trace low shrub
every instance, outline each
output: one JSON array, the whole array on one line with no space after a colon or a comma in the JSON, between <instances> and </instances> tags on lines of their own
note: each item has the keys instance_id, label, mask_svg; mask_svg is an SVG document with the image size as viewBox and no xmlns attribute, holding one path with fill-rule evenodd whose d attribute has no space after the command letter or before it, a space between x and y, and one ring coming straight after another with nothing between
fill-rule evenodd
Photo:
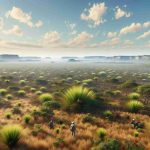
<instances>
[{"instance_id":1,"label":"low shrub","mask_svg":"<svg viewBox=\"0 0 150 150\"><path fill-rule=\"evenodd\" d=\"M60 145L63 144L65 142L63 138L57 138L55 142L52 144L56 147L62 146Z\"/></svg>"},{"instance_id":2,"label":"low shrub","mask_svg":"<svg viewBox=\"0 0 150 150\"><path fill-rule=\"evenodd\" d=\"M22 128L20 126L16 125L7 125L9 126L4 126L2 130L1 129L1 134L3 142L10 148L12 148L16 146L21 137Z\"/></svg>"},{"instance_id":3,"label":"low shrub","mask_svg":"<svg viewBox=\"0 0 150 150\"><path fill-rule=\"evenodd\" d=\"M31 115L28 114L24 116L24 121L27 125L29 123L31 119Z\"/></svg>"},{"instance_id":4,"label":"low shrub","mask_svg":"<svg viewBox=\"0 0 150 150\"><path fill-rule=\"evenodd\" d=\"M70 110L77 111L86 111L88 112L90 108L95 109L93 108L97 106L97 101L95 99L95 93L91 90L85 87L81 86L74 86L65 91L64 95L62 96L64 96L64 100L65 108Z\"/></svg>"},{"instance_id":5,"label":"low shrub","mask_svg":"<svg viewBox=\"0 0 150 150\"><path fill-rule=\"evenodd\" d=\"M130 93L128 96L129 99L132 100L138 100L140 98L140 94L138 93Z\"/></svg>"},{"instance_id":6,"label":"low shrub","mask_svg":"<svg viewBox=\"0 0 150 150\"><path fill-rule=\"evenodd\" d=\"M99 128L97 131L97 133L98 137L102 140L104 140L104 139L106 135L106 130L103 128Z\"/></svg>"},{"instance_id":7,"label":"low shrub","mask_svg":"<svg viewBox=\"0 0 150 150\"><path fill-rule=\"evenodd\" d=\"M105 110L107 111L103 111L105 112L103 113L106 118L110 118L114 115L113 114L110 110Z\"/></svg>"},{"instance_id":8,"label":"low shrub","mask_svg":"<svg viewBox=\"0 0 150 150\"><path fill-rule=\"evenodd\" d=\"M18 106L14 106L12 110L13 113L16 114L21 114L21 111L19 107Z\"/></svg>"},{"instance_id":9,"label":"low shrub","mask_svg":"<svg viewBox=\"0 0 150 150\"><path fill-rule=\"evenodd\" d=\"M33 93L35 93L36 92L36 88L32 88L29 90Z\"/></svg>"},{"instance_id":10,"label":"low shrub","mask_svg":"<svg viewBox=\"0 0 150 150\"><path fill-rule=\"evenodd\" d=\"M11 94L7 94L6 97L9 101L10 100L14 98L13 97Z\"/></svg>"},{"instance_id":11,"label":"low shrub","mask_svg":"<svg viewBox=\"0 0 150 150\"><path fill-rule=\"evenodd\" d=\"M8 91L5 89L0 89L0 94L1 96L5 96L6 95Z\"/></svg>"},{"instance_id":12,"label":"low shrub","mask_svg":"<svg viewBox=\"0 0 150 150\"><path fill-rule=\"evenodd\" d=\"M107 141L103 142L99 144L98 149L101 150L120 150L121 146L121 142L115 139L110 139Z\"/></svg>"},{"instance_id":13,"label":"low shrub","mask_svg":"<svg viewBox=\"0 0 150 150\"><path fill-rule=\"evenodd\" d=\"M57 134L61 133L60 132L60 128L57 128L53 131Z\"/></svg>"},{"instance_id":14,"label":"low shrub","mask_svg":"<svg viewBox=\"0 0 150 150\"><path fill-rule=\"evenodd\" d=\"M98 77L99 76L104 78L105 77L107 77L107 73L104 71L102 71L98 73Z\"/></svg>"},{"instance_id":15,"label":"low shrub","mask_svg":"<svg viewBox=\"0 0 150 150\"><path fill-rule=\"evenodd\" d=\"M61 127L61 129L65 129L66 128L65 124L62 124Z\"/></svg>"},{"instance_id":16,"label":"low shrub","mask_svg":"<svg viewBox=\"0 0 150 150\"><path fill-rule=\"evenodd\" d=\"M42 87L41 86L40 91L45 92L47 91L47 88L46 87Z\"/></svg>"},{"instance_id":17,"label":"low shrub","mask_svg":"<svg viewBox=\"0 0 150 150\"><path fill-rule=\"evenodd\" d=\"M12 114L9 112L5 114L5 117L8 119L10 119Z\"/></svg>"},{"instance_id":18,"label":"low shrub","mask_svg":"<svg viewBox=\"0 0 150 150\"><path fill-rule=\"evenodd\" d=\"M89 114L84 115L82 119L82 122L85 123L93 123L94 121L94 119L91 114L87 113Z\"/></svg>"},{"instance_id":19,"label":"low shrub","mask_svg":"<svg viewBox=\"0 0 150 150\"><path fill-rule=\"evenodd\" d=\"M26 81L25 80L21 80L20 79L19 84L23 86L26 85Z\"/></svg>"},{"instance_id":20,"label":"low shrub","mask_svg":"<svg viewBox=\"0 0 150 150\"><path fill-rule=\"evenodd\" d=\"M54 109L59 109L61 106L59 102L55 101L47 101L42 104L45 105L47 107L48 107L53 110Z\"/></svg>"},{"instance_id":21,"label":"low shrub","mask_svg":"<svg viewBox=\"0 0 150 150\"><path fill-rule=\"evenodd\" d=\"M142 102L138 101L133 100L135 101L130 101L127 103L127 107L129 110L130 111L134 113L136 113L140 111L144 106Z\"/></svg>"},{"instance_id":22,"label":"low shrub","mask_svg":"<svg viewBox=\"0 0 150 150\"><path fill-rule=\"evenodd\" d=\"M18 96L23 97L27 94L26 93L24 90L20 90L16 93L18 93Z\"/></svg>"},{"instance_id":23,"label":"low shrub","mask_svg":"<svg viewBox=\"0 0 150 150\"><path fill-rule=\"evenodd\" d=\"M43 103L48 101L52 101L53 100L53 96L51 94L47 93L40 95L39 100Z\"/></svg>"},{"instance_id":24,"label":"low shrub","mask_svg":"<svg viewBox=\"0 0 150 150\"><path fill-rule=\"evenodd\" d=\"M139 136L139 132L137 131L135 131L134 134L135 137L138 137Z\"/></svg>"},{"instance_id":25,"label":"low shrub","mask_svg":"<svg viewBox=\"0 0 150 150\"><path fill-rule=\"evenodd\" d=\"M41 95L42 93L42 91L36 91L35 94L37 95Z\"/></svg>"}]
</instances>

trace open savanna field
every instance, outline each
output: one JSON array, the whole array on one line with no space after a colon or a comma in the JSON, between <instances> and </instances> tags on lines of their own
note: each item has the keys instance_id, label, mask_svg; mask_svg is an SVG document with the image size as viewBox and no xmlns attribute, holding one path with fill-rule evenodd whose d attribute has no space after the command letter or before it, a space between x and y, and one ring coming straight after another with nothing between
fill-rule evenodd
<instances>
[{"instance_id":1,"label":"open savanna field","mask_svg":"<svg viewBox=\"0 0 150 150\"><path fill-rule=\"evenodd\" d=\"M10 149L17 150L150 150L150 64L104 63L83 63L79 62L71 63L23 63L0 63L0 150L6 150ZM74 138L71 134L70 125L73 120L76 124L76 134ZM143 126L134 128L131 124L132 118L140 122ZM54 119L54 129L50 129L49 124L51 115Z\"/></svg>"}]
</instances>

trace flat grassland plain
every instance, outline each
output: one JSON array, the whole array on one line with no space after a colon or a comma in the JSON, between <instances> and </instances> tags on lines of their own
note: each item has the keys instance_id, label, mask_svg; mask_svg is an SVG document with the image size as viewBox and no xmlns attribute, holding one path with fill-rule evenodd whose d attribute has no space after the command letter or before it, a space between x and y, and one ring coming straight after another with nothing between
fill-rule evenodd
<instances>
[{"instance_id":1,"label":"flat grassland plain","mask_svg":"<svg viewBox=\"0 0 150 150\"><path fill-rule=\"evenodd\" d=\"M83 63L79 62L69 63L24 63L0 63L0 150L14 149L17 150L150 150L150 68L150 64L110 63ZM73 120L76 124L76 134L74 138L71 134L70 124ZM143 125L134 128L131 124L132 118L139 122ZM54 128L50 130L49 123L51 115L54 119Z\"/></svg>"}]
</instances>

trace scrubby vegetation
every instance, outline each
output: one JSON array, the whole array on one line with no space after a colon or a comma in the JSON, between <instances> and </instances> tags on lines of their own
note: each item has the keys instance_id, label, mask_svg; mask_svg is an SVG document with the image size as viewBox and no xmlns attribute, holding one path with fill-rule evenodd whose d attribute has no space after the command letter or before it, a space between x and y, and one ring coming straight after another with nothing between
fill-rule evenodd
<instances>
[{"instance_id":1,"label":"scrubby vegetation","mask_svg":"<svg viewBox=\"0 0 150 150\"><path fill-rule=\"evenodd\" d=\"M135 113L141 110L144 106L141 102L137 101L131 101L127 103L127 106L130 111Z\"/></svg>"},{"instance_id":2,"label":"scrubby vegetation","mask_svg":"<svg viewBox=\"0 0 150 150\"><path fill-rule=\"evenodd\" d=\"M21 137L21 132L22 130L20 126L14 125L10 125L3 127L3 129L1 131L1 136L4 143L10 148L12 148L16 146Z\"/></svg>"},{"instance_id":3,"label":"scrubby vegetation","mask_svg":"<svg viewBox=\"0 0 150 150\"><path fill-rule=\"evenodd\" d=\"M81 86L75 86L70 88L66 91L65 91L64 95L64 99L65 107L74 111L88 111L90 107L94 106L95 102L95 93L91 90L85 87Z\"/></svg>"},{"instance_id":4,"label":"scrubby vegetation","mask_svg":"<svg viewBox=\"0 0 150 150\"><path fill-rule=\"evenodd\" d=\"M150 145L149 141L150 137L150 85L150 70L148 70L149 66L136 66L132 64L108 64L110 65L95 63L85 64L77 63L67 63L59 65L54 63L35 64L29 63L30 64L20 63L16 65L8 64L0 65L0 81L1 85L0 94L0 149L5 150L9 149L24 150L77 150L75 149L84 150L150 150ZM77 130L75 137L71 136L70 125L73 120L76 124ZM133 118L138 123L138 127L130 124ZM54 128L50 128L50 121L52 117L54 121Z\"/></svg>"}]
</instances>

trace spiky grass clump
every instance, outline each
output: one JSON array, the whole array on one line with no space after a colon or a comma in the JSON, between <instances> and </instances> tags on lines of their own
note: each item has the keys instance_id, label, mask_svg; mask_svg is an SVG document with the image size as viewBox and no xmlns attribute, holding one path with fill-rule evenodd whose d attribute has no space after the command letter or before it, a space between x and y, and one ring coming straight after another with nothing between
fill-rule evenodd
<instances>
[{"instance_id":1,"label":"spiky grass clump","mask_svg":"<svg viewBox=\"0 0 150 150\"><path fill-rule=\"evenodd\" d=\"M113 113L109 110L105 110L107 111L103 111L105 112L103 113L106 118L109 118L113 116Z\"/></svg>"},{"instance_id":2,"label":"spiky grass clump","mask_svg":"<svg viewBox=\"0 0 150 150\"><path fill-rule=\"evenodd\" d=\"M8 125L4 127L3 128L1 131L1 135L4 143L10 148L12 148L16 146L21 137L22 128L20 126L16 125Z\"/></svg>"},{"instance_id":3,"label":"spiky grass clump","mask_svg":"<svg viewBox=\"0 0 150 150\"><path fill-rule=\"evenodd\" d=\"M0 94L1 96L5 96L6 95L8 91L5 89L0 89Z\"/></svg>"},{"instance_id":4,"label":"spiky grass clump","mask_svg":"<svg viewBox=\"0 0 150 150\"><path fill-rule=\"evenodd\" d=\"M39 100L43 103L48 101L52 101L53 100L53 96L49 93L44 93L46 94L41 94L39 98Z\"/></svg>"},{"instance_id":5,"label":"spiky grass clump","mask_svg":"<svg viewBox=\"0 0 150 150\"><path fill-rule=\"evenodd\" d=\"M27 114L24 116L24 121L27 125L29 123L31 119L31 115Z\"/></svg>"},{"instance_id":6,"label":"spiky grass clump","mask_svg":"<svg viewBox=\"0 0 150 150\"><path fill-rule=\"evenodd\" d=\"M36 92L36 88L32 88L29 90L33 93L35 93Z\"/></svg>"},{"instance_id":7,"label":"spiky grass clump","mask_svg":"<svg viewBox=\"0 0 150 150\"><path fill-rule=\"evenodd\" d=\"M139 101L134 101L136 100L132 101L134 100L130 101L127 103L127 107L131 112L136 113L144 107L143 103Z\"/></svg>"},{"instance_id":8,"label":"spiky grass clump","mask_svg":"<svg viewBox=\"0 0 150 150\"><path fill-rule=\"evenodd\" d=\"M85 87L81 86L74 86L72 87L65 91L67 92L64 93L65 107L67 108L71 108L69 107L75 106L76 109L85 109L82 107L86 107L93 103L94 103L95 97L95 93L91 90Z\"/></svg>"},{"instance_id":9,"label":"spiky grass clump","mask_svg":"<svg viewBox=\"0 0 150 150\"><path fill-rule=\"evenodd\" d=\"M19 90L18 92L18 96L23 97L27 94L26 93L24 90Z\"/></svg>"},{"instance_id":10,"label":"spiky grass clump","mask_svg":"<svg viewBox=\"0 0 150 150\"><path fill-rule=\"evenodd\" d=\"M20 80L19 83L21 85L25 85L26 83L26 81L24 80Z\"/></svg>"},{"instance_id":11,"label":"spiky grass clump","mask_svg":"<svg viewBox=\"0 0 150 150\"><path fill-rule=\"evenodd\" d=\"M9 119L11 118L12 114L9 112L8 111L5 115L6 118Z\"/></svg>"},{"instance_id":12,"label":"spiky grass clump","mask_svg":"<svg viewBox=\"0 0 150 150\"><path fill-rule=\"evenodd\" d=\"M104 139L106 135L106 130L103 128L99 128L97 131L97 133L98 137L102 140L104 140Z\"/></svg>"},{"instance_id":13,"label":"spiky grass clump","mask_svg":"<svg viewBox=\"0 0 150 150\"><path fill-rule=\"evenodd\" d=\"M7 94L6 97L9 101L10 100L14 98L13 97L11 94Z\"/></svg>"},{"instance_id":14,"label":"spiky grass clump","mask_svg":"<svg viewBox=\"0 0 150 150\"><path fill-rule=\"evenodd\" d=\"M140 98L140 94L138 93L130 93L128 97L130 100L138 100Z\"/></svg>"}]
</instances>

